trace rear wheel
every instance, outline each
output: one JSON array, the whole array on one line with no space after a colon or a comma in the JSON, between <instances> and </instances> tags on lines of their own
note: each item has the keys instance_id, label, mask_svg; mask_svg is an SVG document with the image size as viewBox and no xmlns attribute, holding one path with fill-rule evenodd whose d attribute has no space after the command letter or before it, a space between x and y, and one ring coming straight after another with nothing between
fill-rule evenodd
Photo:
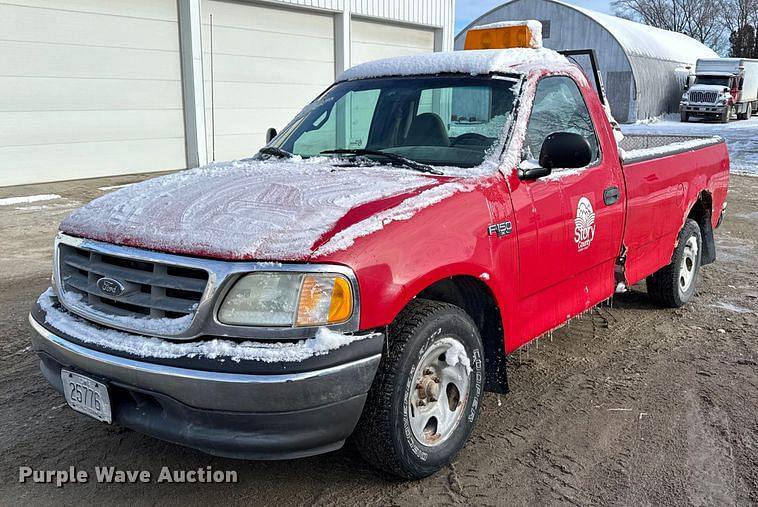
<instances>
[{"instance_id":1,"label":"rear wheel","mask_svg":"<svg viewBox=\"0 0 758 507\"><path fill-rule=\"evenodd\" d=\"M752 107L752 103L748 103L746 107L746 111L742 114L738 114L738 119L741 120L745 120L749 119L752 115L753 114Z\"/></svg>"},{"instance_id":2,"label":"rear wheel","mask_svg":"<svg viewBox=\"0 0 758 507\"><path fill-rule=\"evenodd\" d=\"M662 306L676 308L683 306L691 299L694 294L701 261L702 239L700 228L696 221L688 219L678 237L678 241L670 264L647 278L647 286L649 295L651 299Z\"/></svg>"},{"instance_id":3,"label":"rear wheel","mask_svg":"<svg viewBox=\"0 0 758 507\"><path fill-rule=\"evenodd\" d=\"M465 444L478 417L482 401L484 372L482 342L477 328L469 316L458 306L420 299L411 302L390 327L387 350L382 360L363 413L353 437L359 451L368 462L385 471L409 479L418 479L432 474L451 462Z\"/></svg>"}]
</instances>

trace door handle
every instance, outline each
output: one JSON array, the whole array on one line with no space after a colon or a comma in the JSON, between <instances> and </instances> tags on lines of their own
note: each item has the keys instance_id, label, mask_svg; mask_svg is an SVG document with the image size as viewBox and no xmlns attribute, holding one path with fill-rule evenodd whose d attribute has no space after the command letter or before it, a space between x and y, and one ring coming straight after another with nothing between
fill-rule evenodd
<instances>
[{"instance_id":1,"label":"door handle","mask_svg":"<svg viewBox=\"0 0 758 507\"><path fill-rule=\"evenodd\" d=\"M619 188L615 186L612 186L605 189L603 194L604 198L604 204L609 205L615 204L619 200L620 196L620 192Z\"/></svg>"}]
</instances>

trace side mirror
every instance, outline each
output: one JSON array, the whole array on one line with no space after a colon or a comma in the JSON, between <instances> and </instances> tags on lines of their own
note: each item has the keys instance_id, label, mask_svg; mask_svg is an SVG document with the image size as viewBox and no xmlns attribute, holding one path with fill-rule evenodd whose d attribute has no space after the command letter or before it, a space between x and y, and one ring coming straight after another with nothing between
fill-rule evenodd
<instances>
[{"instance_id":1,"label":"side mirror","mask_svg":"<svg viewBox=\"0 0 758 507\"><path fill-rule=\"evenodd\" d=\"M277 135L278 134L276 129L274 128L270 128L267 130L266 137L266 144L270 143Z\"/></svg>"},{"instance_id":2,"label":"side mirror","mask_svg":"<svg viewBox=\"0 0 758 507\"><path fill-rule=\"evenodd\" d=\"M559 168L563 169L578 168L584 167L590 164L592 160L592 150L587 140L579 134L566 132L557 132L549 135L544 142L541 151L539 159L539 163L542 167L550 170Z\"/></svg>"}]
</instances>

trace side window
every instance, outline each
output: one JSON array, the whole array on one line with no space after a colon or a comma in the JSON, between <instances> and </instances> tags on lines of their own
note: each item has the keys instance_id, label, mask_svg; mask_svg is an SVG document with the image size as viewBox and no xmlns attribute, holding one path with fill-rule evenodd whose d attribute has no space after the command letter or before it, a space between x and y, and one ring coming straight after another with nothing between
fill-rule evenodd
<instances>
[{"instance_id":1,"label":"side window","mask_svg":"<svg viewBox=\"0 0 758 507\"><path fill-rule=\"evenodd\" d=\"M294 151L305 156L315 156L325 150L332 149L336 146L341 149L362 149L366 147L370 129L379 96L381 90L365 90L363 91L351 92L340 98L331 109L326 109L314 122L309 131L303 134L294 144ZM338 130L337 125L347 127Z\"/></svg>"},{"instance_id":2,"label":"side window","mask_svg":"<svg viewBox=\"0 0 758 507\"><path fill-rule=\"evenodd\" d=\"M593 153L593 163L600 159L600 150L592 119L582 95L576 83L569 77L557 76L544 78L538 83L532 111L527 129L523 156L523 160L538 160L544 140L551 134L557 132L570 132L582 135L589 143Z\"/></svg>"}]
</instances>

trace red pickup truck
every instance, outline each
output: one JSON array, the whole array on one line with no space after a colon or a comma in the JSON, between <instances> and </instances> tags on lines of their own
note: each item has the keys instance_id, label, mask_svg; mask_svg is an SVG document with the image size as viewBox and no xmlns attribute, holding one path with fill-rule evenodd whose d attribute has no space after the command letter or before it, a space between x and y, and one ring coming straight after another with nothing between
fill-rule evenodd
<instances>
[{"instance_id":1,"label":"red pickup truck","mask_svg":"<svg viewBox=\"0 0 758 507\"><path fill-rule=\"evenodd\" d=\"M216 455L248 459L304 457L340 448L350 436L369 463L405 478L425 477L448 464L463 447L479 415L485 391L507 392L506 355L645 278L651 299L665 307L683 306L694 295L699 268L716 260L714 233L726 210L729 163L725 144L720 138L622 137L584 73L562 56L546 49L509 49L411 56L366 64L347 71L251 159L186 171L139 183L104 196L78 210L62 223L56 243L53 287L41 296L29 317L44 376L78 412Z\"/></svg>"}]
</instances>

